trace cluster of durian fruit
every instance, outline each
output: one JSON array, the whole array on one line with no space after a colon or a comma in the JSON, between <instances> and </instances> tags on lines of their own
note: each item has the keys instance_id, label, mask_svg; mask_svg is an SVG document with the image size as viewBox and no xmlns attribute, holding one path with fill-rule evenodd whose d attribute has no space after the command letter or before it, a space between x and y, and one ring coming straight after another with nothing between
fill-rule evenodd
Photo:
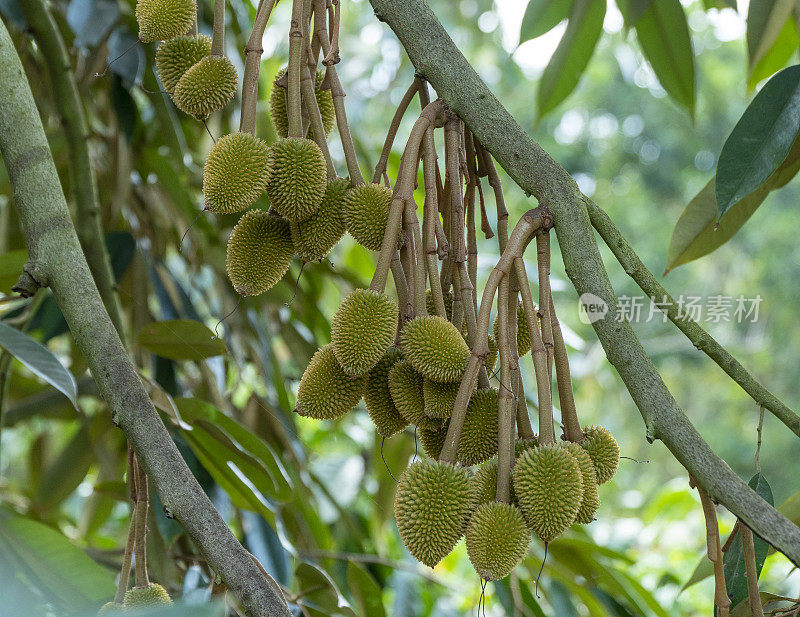
<instances>
[{"instance_id":1,"label":"cluster of durian fruit","mask_svg":"<svg viewBox=\"0 0 800 617\"><path fill-rule=\"evenodd\" d=\"M153 608L166 605L172 605L172 601L167 591L164 587L157 583L150 582L147 586L137 587L133 587L125 593L123 602L120 604L112 602L108 602L101 607L98 612L98 616L106 614L112 614L125 611Z\"/></svg>"}]
</instances>

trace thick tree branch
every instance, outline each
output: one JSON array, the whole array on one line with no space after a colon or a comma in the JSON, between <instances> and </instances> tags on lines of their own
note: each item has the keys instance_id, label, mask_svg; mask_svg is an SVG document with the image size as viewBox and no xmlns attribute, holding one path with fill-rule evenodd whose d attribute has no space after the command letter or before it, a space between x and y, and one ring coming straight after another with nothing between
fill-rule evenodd
<instances>
[{"instance_id":1,"label":"thick tree branch","mask_svg":"<svg viewBox=\"0 0 800 617\"><path fill-rule=\"evenodd\" d=\"M0 76L4 86L0 91L0 150L11 182L31 261L44 275L89 366L114 420L124 431L170 516L174 516L192 538L210 565L223 579L252 617L289 616L289 611L217 512L188 468L150 401L99 295L73 226L38 112L21 64L5 26L0 21Z\"/></svg>"},{"instance_id":2,"label":"thick tree branch","mask_svg":"<svg viewBox=\"0 0 800 617\"><path fill-rule=\"evenodd\" d=\"M595 294L610 306L616 306L616 298L593 235L584 197L569 174L529 137L487 87L457 48L424 0L370 0L378 19L387 22L397 35L417 69L465 122L470 130L519 186L551 209L567 273L579 295L588 292ZM614 365L629 391L645 422L648 440L660 439L710 495L739 517L756 533L772 544L796 564L800 566L800 529L766 503L712 451L677 404L627 322L618 322L612 310L608 315L592 324L610 361Z\"/></svg>"}]
</instances>

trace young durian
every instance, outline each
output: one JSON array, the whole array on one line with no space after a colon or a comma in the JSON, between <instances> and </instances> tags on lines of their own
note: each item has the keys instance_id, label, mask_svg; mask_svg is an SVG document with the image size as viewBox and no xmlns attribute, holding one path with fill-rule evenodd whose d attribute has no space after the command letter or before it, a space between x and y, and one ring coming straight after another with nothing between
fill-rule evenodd
<instances>
[{"instance_id":1,"label":"young durian","mask_svg":"<svg viewBox=\"0 0 800 617\"><path fill-rule=\"evenodd\" d=\"M342 237L346 231L342 211L345 196L351 184L348 179L335 179L327 184L325 195L316 213L307 220L301 223L291 222L291 234L297 255L305 262L320 260L327 256L332 249Z\"/></svg>"},{"instance_id":2,"label":"young durian","mask_svg":"<svg viewBox=\"0 0 800 617\"><path fill-rule=\"evenodd\" d=\"M275 76L269 98L269 111L272 122L278 136L284 138L288 136L288 120L286 102L286 87L278 84L284 79L287 69L283 68ZM325 75L325 69L318 69L316 73L315 86L315 93L323 124L325 134L329 136L335 125L336 121L331 89L322 89L322 85Z\"/></svg>"},{"instance_id":3,"label":"young durian","mask_svg":"<svg viewBox=\"0 0 800 617\"><path fill-rule=\"evenodd\" d=\"M404 326L401 336L401 347L405 358L409 360L414 368L425 377L443 383L451 383L460 381L466 367L470 354L469 348L461 335L452 323L439 316L424 316L412 319Z\"/></svg>"},{"instance_id":4,"label":"young durian","mask_svg":"<svg viewBox=\"0 0 800 617\"><path fill-rule=\"evenodd\" d=\"M244 296L257 295L266 291L276 284L284 275L288 269L294 252L288 222L261 210L252 210L245 213L233 229L228 240L226 266L228 275L236 291Z\"/></svg>"},{"instance_id":5,"label":"young durian","mask_svg":"<svg viewBox=\"0 0 800 617\"><path fill-rule=\"evenodd\" d=\"M364 375L380 360L393 341L398 321L398 309L396 303L385 294L367 289L356 289L342 301L331 322L331 340L337 360L344 371L353 376Z\"/></svg>"},{"instance_id":6,"label":"young durian","mask_svg":"<svg viewBox=\"0 0 800 617\"><path fill-rule=\"evenodd\" d=\"M519 357L523 357L527 353L531 351L530 333L527 322L524 307L520 304L517 308L517 344ZM493 323L493 336L495 341L499 340L499 319L497 316Z\"/></svg>"},{"instance_id":7,"label":"young durian","mask_svg":"<svg viewBox=\"0 0 800 617\"><path fill-rule=\"evenodd\" d=\"M122 613L125 607L122 603L108 602L101 606L97 613L98 617L102 615L117 614Z\"/></svg>"},{"instance_id":8,"label":"young durian","mask_svg":"<svg viewBox=\"0 0 800 617\"><path fill-rule=\"evenodd\" d=\"M194 24L197 9L196 0L138 0L135 9L135 14L139 29L139 40L144 43L167 40L186 34Z\"/></svg>"},{"instance_id":9,"label":"young durian","mask_svg":"<svg viewBox=\"0 0 800 617\"><path fill-rule=\"evenodd\" d=\"M466 530L466 545L469 559L478 574L486 581L504 579L522 560L527 552L531 536L520 510L514 505L494 501L480 505L475 511Z\"/></svg>"},{"instance_id":10,"label":"young durian","mask_svg":"<svg viewBox=\"0 0 800 617\"><path fill-rule=\"evenodd\" d=\"M432 568L451 551L461 536L470 514L472 501L469 476L466 470L447 463L424 459L415 462L404 471L398 483L394 507L398 530L404 545L415 558Z\"/></svg>"},{"instance_id":11,"label":"young durian","mask_svg":"<svg viewBox=\"0 0 800 617\"><path fill-rule=\"evenodd\" d=\"M186 71L179 79L172 94L172 98L176 106L182 111L200 120L204 120L211 114L225 107L233 97L236 91L238 80L236 69L227 57L218 55L210 55L203 58Z\"/></svg>"},{"instance_id":12,"label":"young durian","mask_svg":"<svg viewBox=\"0 0 800 617\"><path fill-rule=\"evenodd\" d=\"M211 53L211 37L204 35L185 35L166 40L158 46L155 57L157 66L158 76L165 90L171 93L184 73L202 59Z\"/></svg>"},{"instance_id":13,"label":"young durian","mask_svg":"<svg viewBox=\"0 0 800 617\"><path fill-rule=\"evenodd\" d=\"M597 426L592 426L583 428L584 438L580 444L583 449L587 451L593 462L597 477L597 483L602 484L611 479L616 473L619 463L619 447L615 439L607 429Z\"/></svg>"},{"instance_id":14,"label":"young durian","mask_svg":"<svg viewBox=\"0 0 800 617\"><path fill-rule=\"evenodd\" d=\"M448 321L452 321L452 316L453 294L449 291L443 293L443 299L445 307L445 311ZM436 313L433 301L432 293L429 288L426 292L426 307L429 315L436 315Z\"/></svg>"},{"instance_id":15,"label":"young durian","mask_svg":"<svg viewBox=\"0 0 800 617\"><path fill-rule=\"evenodd\" d=\"M151 583L145 587L134 587L128 590L124 596L124 605L125 609L153 607L163 605L171 605L172 601L168 593L164 587L156 583Z\"/></svg>"},{"instance_id":16,"label":"young durian","mask_svg":"<svg viewBox=\"0 0 800 617\"><path fill-rule=\"evenodd\" d=\"M272 206L283 216L290 221L297 223L305 221L316 213L325 195L327 187L327 175L325 159L319 147L313 140L301 138L290 138L277 140L270 149L270 156L272 175L267 190Z\"/></svg>"},{"instance_id":17,"label":"young durian","mask_svg":"<svg viewBox=\"0 0 800 617\"><path fill-rule=\"evenodd\" d=\"M432 459L438 459L444 444L448 428L449 422L447 422L437 429L431 430L422 428L418 429L418 434L419 440L425 454Z\"/></svg>"},{"instance_id":18,"label":"young durian","mask_svg":"<svg viewBox=\"0 0 800 617\"><path fill-rule=\"evenodd\" d=\"M353 378L343 371L336 360L331 343L317 349L301 379L298 389L295 411L300 415L317 419L328 420L341 417L356 406L361 397L366 377Z\"/></svg>"},{"instance_id":19,"label":"young durian","mask_svg":"<svg viewBox=\"0 0 800 617\"><path fill-rule=\"evenodd\" d=\"M423 384L424 406L424 411L427 416L433 418L449 418L452 414L456 396L460 385L460 382L448 383L441 383L425 378Z\"/></svg>"},{"instance_id":20,"label":"young durian","mask_svg":"<svg viewBox=\"0 0 800 617\"><path fill-rule=\"evenodd\" d=\"M205 162L203 174L203 190L206 208L214 213L227 214L238 212L247 208L265 191L270 175L268 148L266 142L247 132L235 132L221 137L212 148Z\"/></svg>"},{"instance_id":21,"label":"young durian","mask_svg":"<svg viewBox=\"0 0 800 617\"><path fill-rule=\"evenodd\" d=\"M346 226L349 232L358 243L368 249L376 251L380 251L388 221L389 210L392 199L392 190L380 184L368 183L351 188L346 197L343 214Z\"/></svg>"},{"instance_id":22,"label":"young durian","mask_svg":"<svg viewBox=\"0 0 800 617\"><path fill-rule=\"evenodd\" d=\"M460 463L467 466L479 464L487 460L496 454L498 450L498 391L494 389L478 390L473 393L468 405L464 424L458 444L457 457Z\"/></svg>"},{"instance_id":23,"label":"young durian","mask_svg":"<svg viewBox=\"0 0 800 617\"><path fill-rule=\"evenodd\" d=\"M599 498L598 486L595 469L591 459L587 452L577 444L572 442L567 441L561 443L560 446L570 452L575 458L578 463L582 479L583 496L575 521L578 524L587 524L592 522L595 514L600 505Z\"/></svg>"},{"instance_id":24,"label":"young durian","mask_svg":"<svg viewBox=\"0 0 800 617\"><path fill-rule=\"evenodd\" d=\"M471 480L471 484L474 497L474 504L476 507L496 500L497 485L498 458L495 456L481 465ZM512 482L510 487L511 503L516 503L516 498Z\"/></svg>"},{"instance_id":25,"label":"young durian","mask_svg":"<svg viewBox=\"0 0 800 617\"><path fill-rule=\"evenodd\" d=\"M399 349L391 346L380 361L369 371L364 389L363 396L368 413L376 427L377 433L386 439L401 431L408 425L408 421L399 413L392 399L389 387L389 374L394 365L401 360L402 355Z\"/></svg>"},{"instance_id":26,"label":"young durian","mask_svg":"<svg viewBox=\"0 0 800 617\"><path fill-rule=\"evenodd\" d=\"M389 387L392 399L398 411L409 424L429 430L436 430L438 426L435 421L424 415L423 378L413 368L407 360L399 360L389 372Z\"/></svg>"},{"instance_id":27,"label":"young durian","mask_svg":"<svg viewBox=\"0 0 800 617\"><path fill-rule=\"evenodd\" d=\"M528 526L543 542L549 542L565 531L575 520L583 498L582 478L578 462L570 452L556 444L549 444L525 451L516 462L513 473L513 484L518 503Z\"/></svg>"}]
</instances>

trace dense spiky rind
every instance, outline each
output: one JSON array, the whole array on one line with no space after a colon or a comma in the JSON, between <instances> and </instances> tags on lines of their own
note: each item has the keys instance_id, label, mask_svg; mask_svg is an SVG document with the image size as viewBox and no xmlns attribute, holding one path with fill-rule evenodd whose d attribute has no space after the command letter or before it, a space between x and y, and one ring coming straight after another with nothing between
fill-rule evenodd
<instances>
[{"instance_id":1,"label":"dense spiky rind","mask_svg":"<svg viewBox=\"0 0 800 617\"><path fill-rule=\"evenodd\" d=\"M397 304L385 294L366 289L356 289L342 301L331 322L331 340L337 360L345 372L354 376L364 375L379 361L392 343L397 328L398 314Z\"/></svg>"},{"instance_id":2,"label":"dense spiky rind","mask_svg":"<svg viewBox=\"0 0 800 617\"><path fill-rule=\"evenodd\" d=\"M272 206L283 216L289 220L298 223L306 220L316 213L325 195L327 188L327 176L325 159L318 145L311 140L302 138L290 138L277 140L270 149L270 159L272 174L267 190Z\"/></svg>"},{"instance_id":3,"label":"dense spiky rind","mask_svg":"<svg viewBox=\"0 0 800 617\"><path fill-rule=\"evenodd\" d=\"M525 451L515 464L513 475L514 490L521 510L528 526L539 538L546 542L552 541L573 523L580 507L583 493L581 475L578 462L570 452L556 444L552 444Z\"/></svg>"},{"instance_id":4,"label":"dense spiky rind","mask_svg":"<svg viewBox=\"0 0 800 617\"><path fill-rule=\"evenodd\" d=\"M475 507L496 500L497 486L498 458L495 456L481 465L471 480ZM512 482L510 489L511 502L516 504L516 498Z\"/></svg>"},{"instance_id":5,"label":"dense spiky rind","mask_svg":"<svg viewBox=\"0 0 800 617\"><path fill-rule=\"evenodd\" d=\"M439 316L424 316L412 319L404 326L401 336L401 346L404 355L423 376L429 379L443 383L459 382L469 360L470 350L461 335L452 323Z\"/></svg>"},{"instance_id":6,"label":"dense spiky rind","mask_svg":"<svg viewBox=\"0 0 800 617\"><path fill-rule=\"evenodd\" d=\"M464 465L474 465L482 463L498 453L498 391L494 389L485 390L478 390L473 393L468 405L463 429L458 443L457 456L459 462Z\"/></svg>"},{"instance_id":7,"label":"dense spiky rind","mask_svg":"<svg viewBox=\"0 0 800 617\"><path fill-rule=\"evenodd\" d=\"M443 293L443 299L445 307L445 311L448 321L452 321L452 316L453 294L449 291ZM432 293L429 288L426 292L426 307L429 315L435 315L436 313L433 301Z\"/></svg>"},{"instance_id":8,"label":"dense spiky rind","mask_svg":"<svg viewBox=\"0 0 800 617\"><path fill-rule=\"evenodd\" d=\"M178 81L172 94L173 101L180 110L201 120L205 119L211 114L225 107L233 97L236 91L238 81L236 69L228 58L224 56L210 55L202 59L186 71Z\"/></svg>"},{"instance_id":9,"label":"dense spiky rind","mask_svg":"<svg viewBox=\"0 0 800 617\"><path fill-rule=\"evenodd\" d=\"M579 509L575 519L575 523L580 524L587 524L593 522L595 514L600 505L598 487L594 465L588 453L576 443L567 441L560 444L564 449L571 453L578 463L581 474L583 495Z\"/></svg>"},{"instance_id":10,"label":"dense spiky rind","mask_svg":"<svg viewBox=\"0 0 800 617\"><path fill-rule=\"evenodd\" d=\"M401 360L392 367L389 374L389 387L392 399L398 411L406 420L411 425L430 430L435 430L437 426L436 422L424 415L423 378L413 368L407 360Z\"/></svg>"},{"instance_id":11,"label":"dense spiky rind","mask_svg":"<svg viewBox=\"0 0 800 617\"><path fill-rule=\"evenodd\" d=\"M249 207L266 189L270 176L268 149L266 142L247 132L235 132L221 137L212 148L205 162L203 174L203 190L206 209L216 213L227 214L238 212Z\"/></svg>"},{"instance_id":12,"label":"dense spiky rind","mask_svg":"<svg viewBox=\"0 0 800 617\"><path fill-rule=\"evenodd\" d=\"M447 422L437 429L431 430L422 428L418 429L418 438L425 454L432 459L438 459L444 444L449 422Z\"/></svg>"},{"instance_id":13,"label":"dense spiky rind","mask_svg":"<svg viewBox=\"0 0 800 617\"><path fill-rule=\"evenodd\" d=\"M257 295L266 291L276 284L287 271L294 252L288 222L261 210L252 210L245 213L233 229L229 238L227 248L226 267L228 275L236 291L245 296Z\"/></svg>"},{"instance_id":14,"label":"dense spiky rind","mask_svg":"<svg viewBox=\"0 0 800 617\"><path fill-rule=\"evenodd\" d=\"M430 460L419 460L408 467L400 477L395 497L395 514L400 535L405 546L416 559L432 568L451 551L461 536L470 513L472 500L468 472L451 464Z\"/></svg>"},{"instance_id":15,"label":"dense spiky rind","mask_svg":"<svg viewBox=\"0 0 800 617\"><path fill-rule=\"evenodd\" d=\"M295 411L300 415L316 419L330 420L343 416L357 404L361 397L365 382L365 377L353 378L343 371L336 360L331 343L327 344L316 351L302 377L298 389Z\"/></svg>"},{"instance_id":16,"label":"dense spiky rind","mask_svg":"<svg viewBox=\"0 0 800 617\"><path fill-rule=\"evenodd\" d=\"M178 82L185 72L202 59L210 54L212 41L210 36L202 35L188 35L186 36L179 36L165 41L158 46L155 57L159 79L167 92L173 92Z\"/></svg>"},{"instance_id":17,"label":"dense spiky rind","mask_svg":"<svg viewBox=\"0 0 800 617\"><path fill-rule=\"evenodd\" d=\"M196 0L138 0L135 9L135 13L139 28L139 39L145 43L156 41L165 41L186 34L193 25L197 9Z\"/></svg>"},{"instance_id":18,"label":"dense spiky rind","mask_svg":"<svg viewBox=\"0 0 800 617\"><path fill-rule=\"evenodd\" d=\"M515 441L515 458L519 458L523 453L525 451L529 449L533 449L539 446L538 436L534 436L528 439L518 438Z\"/></svg>"},{"instance_id":19,"label":"dense spiky rind","mask_svg":"<svg viewBox=\"0 0 800 617\"><path fill-rule=\"evenodd\" d=\"M124 609L124 604L112 602L108 602L99 608L97 615L98 617L102 615L115 614L121 613Z\"/></svg>"},{"instance_id":20,"label":"dense spiky rind","mask_svg":"<svg viewBox=\"0 0 800 617\"><path fill-rule=\"evenodd\" d=\"M135 587L128 590L124 596L124 605L125 609L150 607L162 605L171 605L172 601L168 593L164 587L156 583L151 583L146 587Z\"/></svg>"},{"instance_id":21,"label":"dense spiky rind","mask_svg":"<svg viewBox=\"0 0 800 617\"><path fill-rule=\"evenodd\" d=\"M349 191L345 200L343 212L346 227L355 240L367 249L380 251L388 219L389 210L392 198L392 190L379 184L368 183L353 188Z\"/></svg>"},{"instance_id":22,"label":"dense spiky rind","mask_svg":"<svg viewBox=\"0 0 800 617\"><path fill-rule=\"evenodd\" d=\"M332 249L342 237L346 231L342 211L345 196L351 184L348 179L335 179L327 184L325 195L316 213L307 220L301 223L291 222L291 228L292 238L297 255L305 262L320 260L327 256Z\"/></svg>"},{"instance_id":23,"label":"dense spiky rind","mask_svg":"<svg viewBox=\"0 0 800 617\"><path fill-rule=\"evenodd\" d=\"M490 502L478 507L472 517L466 531L466 545L469 558L477 573L485 580L499 580L505 578L523 559L527 551L531 536L520 511L516 506L504 503Z\"/></svg>"},{"instance_id":24,"label":"dense spiky rind","mask_svg":"<svg viewBox=\"0 0 800 617\"><path fill-rule=\"evenodd\" d=\"M530 333L523 305L518 305L517 310L517 344L519 356L523 356L531 351ZM499 317L496 317L493 323L493 335L495 340L499 340Z\"/></svg>"},{"instance_id":25,"label":"dense spiky rind","mask_svg":"<svg viewBox=\"0 0 800 617\"><path fill-rule=\"evenodd\" d=\"M603 484L614 476L618 468L620 452L619 447L615 439L606 428L598 426L591 426L583 428L584 438L580 444L587 452L591 458L596 472L598 484Z\"/></svg>"},{"instance_id":26,"label":"dense spiky rind","mask_svg":"<svg viewBox=\"0 0 800 617\"><path fill-rule=\"evenodd\" d=\"M288 136L288 122L286 102L286 88L276 83L283 78L286 73L286 68L282 68L275 76L269 98L269 111L272 122L278 136L284 138ZM326 135L330 134L334 127L336 121L331 90L321 88L326 72L322 69L318 69L316 74L315 91L317 101Z\"/></svg>"},{"instance_id":27,"label":"dense spiky rind","mask_svg":"<svg viewBox=\"0 0 800 617\"><path fill-rule=\"evenodd\" d=\"M449 418L452 414L456 396L460 385L458 382L450 383L441 383L425 378L423 384L424 406L425 414L432 418Z\"/></svg>"},{"instance_id":28,"label":"dense spiky rind","mask_svg":"<svg viewBox=\"0 0 800 617\"><path fill-rule=\"evenodd\" d=\"M381 360L369 371L364 389L363 396L369 415L376 427L377 433L386 439L402 430L408 425L408 421L399 413L392 399L389 387L389 374L394 365L401 360L402 355L399 349L395 347L390 347Z\"/></svg>"}]
</instances>

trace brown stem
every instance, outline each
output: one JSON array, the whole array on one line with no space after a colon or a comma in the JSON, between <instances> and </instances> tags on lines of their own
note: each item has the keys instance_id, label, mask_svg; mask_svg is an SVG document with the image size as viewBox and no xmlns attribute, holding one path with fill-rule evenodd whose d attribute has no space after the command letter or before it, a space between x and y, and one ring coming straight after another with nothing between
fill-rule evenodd
<instances>
[{"instance_id":1,"label":"brown stem","mask_svg":"<svg viewBox=\"0 0 800 617\"><path fill-rule=\"evenodd\" d=\"M242 90L241 115L239 131L255 135L256 114L258 95L258 86L261 57L263 53L262 41L264 32L276 0L261 0L257 9L252 31L245 48L245 61Z\"/></svg>"},{"instance_id":2,"label":"brown stem","mask_svg":"<svg viewBox=\"0 0 800 617\"><path fill-rule=\"evenodd\" d=\"M289 35L289 56L287 68L287 91L286 95L288 128L288 138L300 138L304 136L301 104L301 69L304 50L303 18L304 0L293 0L293 4Z\"/></svg>"},{"instance_id":3,"label":"brown stem","mask_svg":"<svg viewBox=\"0 0 800 617\"><path fill-rule=\"evenodd\" d=\"M415 76L413 81L407 90L400 102L390 124L378 162L376 166L372 181L374 183L379 183L387 168L388 161L392 146L401 122L411 102L418 91L423 81L420 77Z\"/></svg>"},{"instance_id":4,"label":"brown stem","mask_svg":"<svg viewBox=\"0 0 800 617\"><path fill-rule=\"evenodd\" d=\"M707 557L714 565L715 593L714 601L717 609L717 617L728 617L731 600L728 595L726 587L723 562L716 511L713 503L703 487L690 478L690 484L696 487L700 498L706 524L707 538Z\"/></svg>"},{"instance_id":5,"label":"brown stem","mask_svg":"<svg viewBox=\"0 0 800 617\"><path fill-rule=\"evenodd\" d=\"M135 521L135 538L134 542L135 562L135 587L146 587L150 584L147 572L146 547L146 540L147 528L146 521L149 504L149 489L147 476L136 458L134 456L136 491L136 497L134 513Z\"/></svg>"},{"instance_id":6,"label":"brown stem","mask_svg":"<svg viewBox=\"0 0 800 617\"><path fill-rule=\"evenodd\" d=\"M551 294L550 299L550 312L554 345L554 351L555 367L564 436L569 441L580 443L584 437L577 414L573 394L568 355Z\"/></svg>"},{"instance_id":7,"label":"brown stem","mask_svg":"<svg viewBox=\"0 0 800 617\"><path fill-rule=\"evenodd\" d=\"M121 604L129 585L130 574L134 549L136 520L135 516L136 498L136 484L135 461L133 451L128 445L128 466L129 486L131 505L131 515L126 544L120 571L120 575L114 600L114 604Z\"/></svg>"},{"instance_id":8,"label":"brown stem","mask_svg":"<svg viewBox=\"0 0 800 617\"><path fill-rule=\"evenodd\" d=\"M510 276L512 269L500 281L498 296L498 316L499 326L498 339L499 360L500 367L499 376L498 415L498 458L496 500L502 503L510 503L510 483L511 473L514 461L514 426L515 413L513 397L513 393L511 389L511 353L509 335L509 314L508 310L510 294Z\"/></svg>"},{"instance_id":9,"label":"brown stem","mask_svg":"<svg viewBox=\"0 0 800 617\"><path fill-rule=\"evenodd\" d=\"M547 360L548 374L552 380L553 348L553 338L550 296L551 296L550 281L550 238L548 232L542 232L537 235L537 258L539 277L539 306L541 314L541 326L543 339L547 353Z\"/></svg>"},{"instance_id":10,"label":"brown stem","mask_svg":"<svg viewBox=\"0 0 800 617\"><path fill-rule=\"evenodd\" d=\"M410 300L408 287L404 269L400 259L399 252L395 251L391 260L390 266L392 273L396 291L398 298L398 306L402 315L410 314L410 308L409 304ZM402 326L405 320L400 320L398 331L402 330Z\"/></svg>"},{"instance_id":11,"label":"brown stem","mask_svg":"<svg viewBox=\"0 0 800 617\"><path fill-rule=\"evenodd\" d=\"M406 199L405 212L405 217L407 224L407 240L411 240L411 256L413 260L414 276L413 302L414 304L414 316L427 316L425 293L426 285L426 265L421 236L416 204L412 196Z\"/></svg>"},{"instance_id":12,"label":"brown stem","mask_svg":"<svg viewBox=\"0 0 800 617\"><path fill-rule=\"evenodd\" d=\"M755 554L753 532L745 525L741 525L741 530L748 592L748 600L751 617L763 617L764 614L758 584L758 575Z\"/></svg>"},{"instance_id":13,"label":"brown stem","mask_svg":"<svg viewBox=\"0 0 800 617\"><path fill-rule=\"evenodd\" d=\"M465 127L461 136L466 148L467 181L464 198L467 233L466 237L468 270L472 283L477 287L477 264L478 252L475 219L475 203L476 189L478 181L475 166L475 156L472 135ZM473 305L477 307L477 289L473 289Z\"/></svg>"},{"instance_id":14,"label":"brown stem","mask_svg":"<svg viewBox=\"0 0 800 617\"><path fill-rule=\"evenodd\" d=\"M339 35L341 12L340 0L331 0L331 4L333 9L332 30L329 48L323 60L323 65L328 66L332 66L336 64L340 61L339 50Z\"/></svg>"},{"instance_id":15,"label":"brown stem","mask_svg":"<svg viewBox=\"0 0 800 617\"><path fill-rule=\"evenodd\" d=\"M436 174L437 162L433 128L429 127L426 131L423 140L422 154L424 187L425 193L423 207L423 240L428 278L430 285L433 306L435 314L447 319L438 267L437 235L436 230L439 217L438 210L438 198Z\"/></svg>"},{"instance_id":16,"label":"brown stem","mask_svg":"<svg viewBox=\"0 0 800 617\"><path fill-rule=\"evenodd\" d=\"M210 55L220 56L224 55L225 41L225 0L214 0L213 24L212 43Z\"/></svg>"},{"instance_id":17,"label":"brown stem","mask_svg":"<svg viewBox=\"0 0 800 617\"><path fill-rule=\"evenodd\" d=\"M304 107L309 117L310 121L313 139L322 152L326 163L327 177L329 181L336 179L337 175L332 160L327 141L321 114L316 97L315 88L315 79L312 75L308 67L301 67L301 91Z\"/></svg>"}]
</instances>

